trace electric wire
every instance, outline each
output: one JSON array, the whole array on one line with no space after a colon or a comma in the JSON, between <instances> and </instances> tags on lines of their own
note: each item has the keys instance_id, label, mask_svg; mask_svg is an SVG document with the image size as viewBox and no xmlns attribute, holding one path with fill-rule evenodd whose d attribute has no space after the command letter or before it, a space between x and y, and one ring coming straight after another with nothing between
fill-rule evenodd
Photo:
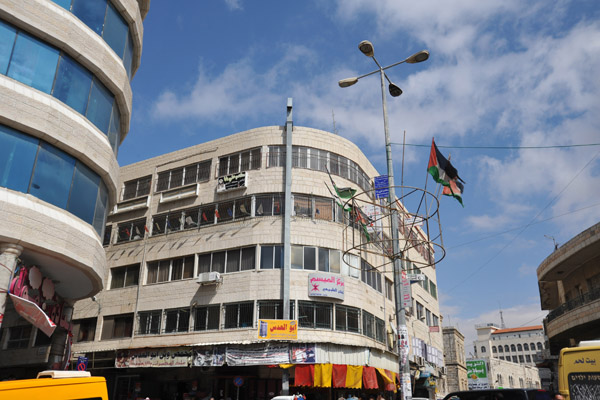
<instances>
[{"instance_id":1,"label":"electric wire","mask_svg":"<svg viewBox=\"0 0 600 400\"><path fill-rule=\"evenodd\" d=\"M448 292L451 292L466 282L470 279L490 263L515 241L518 236L526 230L529 226L533 225L538 217L557 199L562 195L562 194L575 180L600 154L600 150L587 162L567 184L564 188L547 203L532 219L532 220L521 229L497 252L485 262L470 274L464 279L452 287Z\"/></svg>"}]
</instances>

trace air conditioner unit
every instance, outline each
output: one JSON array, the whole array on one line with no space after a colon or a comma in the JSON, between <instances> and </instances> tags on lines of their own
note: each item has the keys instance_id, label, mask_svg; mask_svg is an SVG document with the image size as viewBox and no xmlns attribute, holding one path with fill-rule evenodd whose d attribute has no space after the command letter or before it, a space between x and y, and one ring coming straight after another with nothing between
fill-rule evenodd
<instances>
[{"instance_id":1,"label":"air conditioner unit","mask_svg":"<svg viewBox=\"0 0 600 400\"><path fill-rule=\"evenodd\" d=\"M196 277L196 282L201 285L212 284L216 284L222 282L222 280L221 276L219 272L206 272L198 275L197 279Z\"/></svg>"},{"instance_id":2,"label":"air conditioner unit","mask_svg":"<svg viewBox=\"0 0 600 400\"><path fill-rule=\"evenodd\" d=\"M416 356L415 354L414 358L414 362L419 365L424 365L424 361L423 357L419 356Z\"/></svg>"}]
</instances>

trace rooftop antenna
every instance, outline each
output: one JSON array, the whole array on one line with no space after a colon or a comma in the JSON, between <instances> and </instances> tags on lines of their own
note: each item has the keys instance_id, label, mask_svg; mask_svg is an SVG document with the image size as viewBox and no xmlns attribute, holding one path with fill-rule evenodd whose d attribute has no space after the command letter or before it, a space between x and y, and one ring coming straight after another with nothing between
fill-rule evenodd
<instances>
[{"instance_id":1,"label":"rooftop antenna","mask_svg":"<svg viewBox=\"0 0 600 400\"><path fill-rule=\"evenodd\" d=\"M543 236L547 238L547 239L551 239L553 241L554 245L554 250L557 250L559 246L559 244L558 244L553 236L545 235Z\"/></svg>"},{"instance_id":2,"label":"rooftop antenna","mask_svg":"<svg viewBox=\"0 0 600 400\"><path fill-rule=\"evenodd\" d=\"M336 126L335 115L333 110L332 108L332 113L333 129L333 133L337 135L338 133L337 128L336 130Z\"/></svg>"},{"instance_id":3,"label":"rooftop antenna","mask_svg":"<svg viewBox=\"0 0 600 400\"><path fill-rule=\"evenodd\" d=\"M501 325L501 329L505 329L506 327L505 328L505 323L503 317L503 312L500 308L499 312L500 314Z\"/></svg>"}]
</instances>

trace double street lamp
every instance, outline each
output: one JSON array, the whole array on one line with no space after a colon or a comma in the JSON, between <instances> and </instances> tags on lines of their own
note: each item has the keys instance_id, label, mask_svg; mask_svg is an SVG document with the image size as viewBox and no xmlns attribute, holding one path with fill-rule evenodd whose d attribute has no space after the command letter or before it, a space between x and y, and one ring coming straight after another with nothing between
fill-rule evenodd
<instances>
[{"instance_id":1,"label":"double street lamp","mask_svg":"<svg viewBox=\"0 0 600 400\"><path fill-rule=\"evenodd\" d=\"M372 75L378 72L380 73L386 150L387 169L389 190L388 201L392 210L391 223L392 249L394 285L398 341L397 349L399 357L402 391L402 400L409 399L412 395L410 376L410 369L408 357L408 330L406 324L406 317L401 296L402 274L402 253L399 246L398 233L398 215L396 203L394 176L388 122L385 88L385 79L389 82L388 91L393 98L402 95L402 90L389 79L384 71L388 69L403 63L413 64L425 61L429 58L429 52L425 49L399 62L383 67L379 63L374 56L374 48L371 42L364 40L359 45L359 50L368 57L372 58L377 65L378 69L360 76L344 79L338 82L339 86L343 88L351 86L357 83L359 79Z\"/></svg>"}]
</instances>

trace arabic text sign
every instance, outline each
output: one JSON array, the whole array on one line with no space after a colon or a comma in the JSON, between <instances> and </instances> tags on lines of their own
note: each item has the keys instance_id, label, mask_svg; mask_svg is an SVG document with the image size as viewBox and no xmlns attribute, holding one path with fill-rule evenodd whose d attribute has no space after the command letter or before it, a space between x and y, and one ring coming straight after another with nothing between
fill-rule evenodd
<instances>
[{"instance_id":1,"label":"arabic text sign","mask_svg":"<svg viewBox=\"0 0 600 400\"><path fill-rule=\"evenodd\" d=\"M388 176L386 175L382 175L374 178L375 194L376 199L387 198L389 195L389 183Z\"/></svg>"},{"instance_id":2,"label":"arabic text sign","mask_svg":"<svg viewBox=\"0 0 600 400\"><path fill-rule=\"evenodd\" d=\"M10 294L9 295L14 304L15 309L19 315L20 315L25 319L50 337L56 328L56 324L50 319L38 305L26 299Z\"/></svg>"},{"instance_id":3,"label":"arabic text sign","mask_svg":"<svg viewBox=\"0 0 600 400\"><path fill-rule=\"evenodd\" d=\"M297 331L298 325L296 320L271 320L259 319L259 325L258 338L266 340L297 340Z\"/></svg>"},{"instance_id":4,"label":"arabic text sign","mask_svg":"<svg viewBox=\"0 0 600 400\"><path fill-rule=\"evenodd\" d=\"M241 188L245 188L247 184L247 175L246 171L235 174L228 175L218 178L217 193L219 193L235 189Z\"/></svg>"},{"instance_id":5,"label":"arabic text sign","mask_svg":"<svg viewBox=\"0 0 600 400\"><path fill-rule=\"evenodd\" d=\"M467 368L468 386L469 390L484 389L490 388L488 375L487 374L487 365L485 360L469 360L465 363L467 364Z\"/></svg>"},{"instance_id":6,"label":"arabic text sign","mask_svg":"<svg viewBox=\"0 0 600 400\"><path fill-rule=\"evenodd\" d=\"M121 368L157 367L187 367L191 360L193 353L191 349L182 350L177 348L164 348L160 349L136 349L124 350L118 353L115 362L115 368Z\"/></svg>"},{"instance_id":7,"label":"arabic text sign","mask_svg":"<svg viewBox=\"0 0 600 400\"><path fill-rule=\"evenodd\" d=\"M308 296L336 298L342 300L344 299L345 285L343 277L324 273L312 273L308 275Z\"/></svg>"}]
</instances>

